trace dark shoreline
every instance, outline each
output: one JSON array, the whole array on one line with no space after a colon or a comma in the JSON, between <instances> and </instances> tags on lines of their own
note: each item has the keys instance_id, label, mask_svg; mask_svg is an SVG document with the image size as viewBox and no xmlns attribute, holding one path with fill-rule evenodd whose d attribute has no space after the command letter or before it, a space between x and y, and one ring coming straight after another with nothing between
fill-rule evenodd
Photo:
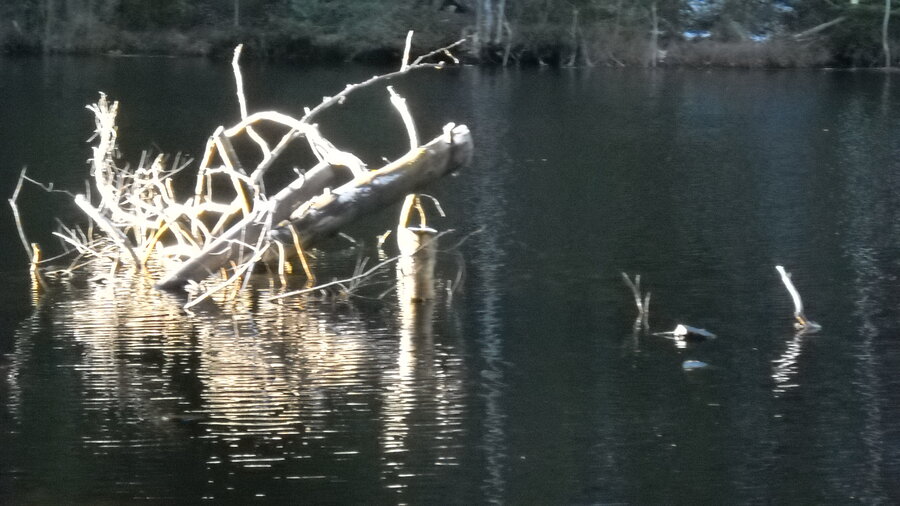
<instances>
[{"instance_id":1,"label":"dark shoreline","mask_svg":"<svg viewBox=\"0 0 900 506\"><path fill-rule=\"evenodd\" d=\"M621 2L579 2L540 0L410 0L404 3L387 0L227 0L162 0L155 2L132 0L46 0L0 5L0 54L98 54L198 56L230 60L234 46L243 43L245 60L391 64L400 60L408 30L414 30L413 54L422 54L466 38L468 42L453 53L466 63L486 65L576 67L650 67L663 66L755 68L889 67L900 63L900 23L889 21L900 17L900 9L890 10L874 4L818 4L789 0L782 2Z\"/></svg>"},{"instance_id":2,"label":"dark shoreline","mask_svg":"<svg viewBox=\"0 0 900 506\"><path fill-rule=\"evenodd\" d=\"M45 55L172 58L199 57L225 61L230 60L237 44L244 44L242 58L246 61L267 61L324 64L359 63L377 65L393 65L401 59L403 50L401 45L377 46L366 49L340 44L318 45L307 37L269 36L249 32L245 33L206 33L204 37L143 37L141 33L130 32L122 38L127 41L144 40L146 44L127 44L102 47L70 46L46 50L39 44L11 44L0 41L0 56L41 56ZM669 45L667 55L655 64L660 67L709 68L832 68L845 69L882 67L845 65L834 61L824 49L783 41L761 42L676 42ZM514 48L508 66L592 67L649 67L648 62L636 57L569 64L573 48L561 44L544 46L537 51L522 47ZM486 66L503 66L504 47L486 47L479 56L466 52L465 47L453 52L462 63ZM442 46L418 47L414 45L412 54L421 54ZM623 48L622 52L637 52L635 48ZM453 41L439 41L443 46Z\"/></svg>"},{"instance_id":3,"label":"dark shoreline","mask_svg":"<svg viewBox=\"0 0 900 506\"><path fill-rule=\"evenodd\" d=\"M120 19L105 19L97 13L83 13L81 18L57 18L48 30L46 21L36 17L30 21L0 23L0 55L40 55L53 54L131 56L199 56L230 61L236 44L244 44L243 59L331 64L350 62L393 65L401 59L407 30L415 30L412 54L423 54L465 38L469 41L452 53L464 63L490 66L613 67L774 68L884 67L881 41L871 34L847 39L846 30L803 38L784 27L760 38L742 30L737 34L724 29L697 39L685 26L675 27L657 39L647 38L645 20L634 20L629 24L598 17L575 30L566 16L556 12L555 18L519 20L505 37L478 39L475 28L479 19L470 11L451 12L420 7L387 7L377 2L360 3L338 16L324 12L305 18L289 10L279 14L258 12L239 25L208 16L202 20L130 21L119 12Z\"/></svg>"}]
</instances>

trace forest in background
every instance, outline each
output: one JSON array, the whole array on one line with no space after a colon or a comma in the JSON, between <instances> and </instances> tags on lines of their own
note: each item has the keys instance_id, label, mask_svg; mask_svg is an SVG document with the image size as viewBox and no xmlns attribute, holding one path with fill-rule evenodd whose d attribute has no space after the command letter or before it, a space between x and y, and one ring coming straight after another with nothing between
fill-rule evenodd
<instances>
[{"instance_id":1,"label":"forest in background","mask_svg":"<svg viewBox=\"0 0 900 506\"><path fill-rule=\"evenodd\" d=\"M889 0L312 0L7 0L0 4L0 50L8 53L129 54L197 55L228 58L236 43L244 43L247 57L283 60L397 62L408 30L416 30L415 50L431 49L468 37L462 56L472 62L512 65L541 64L564 66L645 66L672 65L750 67L872 66L889 67L897 63L898 14Z\"/></svg>"}]
</instances>

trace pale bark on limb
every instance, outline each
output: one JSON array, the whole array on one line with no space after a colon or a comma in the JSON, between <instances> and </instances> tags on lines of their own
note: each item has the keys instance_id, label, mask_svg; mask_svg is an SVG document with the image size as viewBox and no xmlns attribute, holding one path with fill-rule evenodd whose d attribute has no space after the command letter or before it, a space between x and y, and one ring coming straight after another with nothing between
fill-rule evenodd
<instances>
[{"instance_id":1,"label":"pale bark on limb","mask_svg":"<svg viewBox=\"0 0 900 506\"><path fill-rule=\"evenodd\" d=\"M392 203L429 182L466 164L473 154L471 136L466 126L448 126L441 137L421 147L405 101L390 89L391 100L400 113L410 137L410 151L403 157L380 170L368 172L363 162L353 154L337 148L320 134L312 119L330 107L343 102L351 92L419 68L442 68L445 62L423 63L426 59L444 55L458 63L449 50L463 41L411 59L412 31L408 34L401 70L349 85L297 118L275 111L248 113L239 61L242 46L236 47L232 63L241 121L230 127L218 127L207 142L193 186L193 195L185 201L177 201L171 176L183 168L176 157L173 170L167 169L163 155L151 160L144 154L136 170L119 164L116 121L118 102L108 101L103 93L97 103L87 107L93 112L96 125L91 174L99 198L75 196L75 202L109 238L99 241L75 234L63 238L80 252L118 261L129 256L139 270L147 261L188 258L156 285L161 289L180 290L226 268L227 285L251 271L258 259L277 250L281 258L290 250L300 250L325 236L340 232L341 227L361 216ZM269 198L264 190L263 177L293 140L304 137L319 164ZM261 123L283 127L279 136L268 140L253 129ZM244 135L254 142L260 155L252 165L243 150L247 145ZM285 245L278 244L275 229L292 232ZM213 294L214 290L203 293L201 299Z\"/></svg>"},{"instance_id":2,"label":"pale bark on limb","mask_svg":"<svg viewBox=\"0 0 900 506\"><path fill-rule=\"evenodd\" d=\"M186 261L175 271L156 284L158 288L166 290L180 290L192 282L196 283L215 273L234 259L247 256L251 250L245 244L257 242L264 230L266 223L277 225L286 219L298 207L341 180L341 168L321 161L303 177L297 179L274 196L263 205L257 206L257 211L234 225L213 241L198 254Z\"/></svg>"},{"instance_id":3,"label":"pale bark on limb","mask_svg":"<svg viewBox=\"0 0 900 506\"><path fill-rule=\"evenodd\" d=\"M802 300L798 291L792 282L790 274L780 264L775 267L779 273L782 281L792 298L795 309L794 313L795 321L794 325L797 330L817 330L821 327L816 323L807 319L805 315Z\"/></svg>"},{"instance_id":4,"label":"pale bark on limb","mask_svg":"<svg viewBox=\"0 0 900 506\"><path fill-rule=\"evenodd\" d=\"M314 199L306 206L301 207L290 219L300 237L303 248L335 233L352 221L392 203L427 184L468 164L471 160L473 149L472 139L468 128L463 125L454 126L450 124L445 127L445 133L423 146L409 152L404 156L380 169L359 176L344 185ZM291 236L284 226L275 233L287 239Z\"/></svg>"},{"instance_id":5,"label":"pale bark on limb","mask_svg":"<svg viewBox=\"0 0 900 506\"><path fill-rule=\"evenodd\" d=\"M29 247L29 243L27 239L22 225L17 203L18 196L21 190L25 176L26 170L24 167L20 174L16 187L12 196L8 201L13 213L18 234L24 248L29 259L29 263L35 264L35 256L33 251L33 247Z\"/></svg>"},{"instance_id":6,"label":"pale bark on limb","mask_svg":"<svg viewBox=\"0 0 900 506\"><path fill-rule=\"evenodd\" d=\"M114 241L116 245L127 252L133 259L136 269L141 270L142 266L142 261L135 251L128 238L96 209L91 206L86 200L83 195L79 194L75 197L74 203L80 208L92 219L96 222L99 227Z\"/></svg>"},{"instance_id":7,"label":"pale bark on limb","mask_svg":"<svg viewBox=\"0 0 900 506\"><path fill-rule=\"evenodd\" d=\"M400 255L397 267L398 287L398 295L403 303L427 301L434 298L434 272L436 260L436 238L438 231L426 226L425 217L418 198L415 194L408 194L402 205L395 236ZM419 227L410 226L410 219L413 208L419 209L420 217L420 223Z\"/></svg>"},{"instance_id":8,"label":"pale bark on limb","mask_svg":"<svg viewBox=\"0 0 900 506\"><path fill-rule=\"evenodd\" d=\"M649 309L651 297L650 291L645 296L642 295L640 286L641 278L640 274L635 275L634 281L626 273L622 271L621 276L626 284L632 292L638 312L634 325L635 329L642 328L646 331L649 330Z\"/></svg>"}]
</instances>

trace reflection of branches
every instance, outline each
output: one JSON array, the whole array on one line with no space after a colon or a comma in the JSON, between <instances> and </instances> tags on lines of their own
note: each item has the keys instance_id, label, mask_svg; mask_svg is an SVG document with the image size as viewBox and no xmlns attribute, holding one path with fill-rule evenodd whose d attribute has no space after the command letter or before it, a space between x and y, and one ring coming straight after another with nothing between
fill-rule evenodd
<instances>
[{"instance_id":1,"label":"reflection of branches","mask_svg":"<svg viewBox=\"0 0 900 506\"><path fill-rule=\"evenodd\" d=\"M76 390L64 392L84 402L64 403L63 409L83 410L89 420L80 436L83 447L72 451L92 452L94 445L139 458L172 447L166 439L183 437L182 425L188 423L205 443L207 461L226 471L291 464L281 469L295 478L311 467L294 465L296 459L308 459L316 468L335 456L357 452L368 443L351 429L363 409L382 428L377 440L388 450L401 449L403 453L386 451L382 466L392 485L409 482L408 472L438 473L441 465L458 462L460 446L449 442L461 435L470 397L463 392L467 365L453 339L435 339L431 325L434 303L402 306L400 314L385 311L386 320L373 324L371 315L335 314L331 305L305 299L292 306L258 300L248 291L237 294L241 306L255 306L253 313L199 309L190 319L181 309L181 301L153 289L151 282L135 282L135 278L107 276L107 263L96 262L75 275L98 278L96 282L59 283L17 332L13 351L9 354L9 411L16 421L27 425L46 382L31 383L38 357L31 352L37 336L46 337L67 363L78 378ZM373 328L382 329L379 339L372 339Z\"/></svg>"},{"instance_id":2,"label":"reflection of branches","mask_svg":"<svg viewBox=\"0 0 900 506\"><path fill-rule=\"evenodd\" d=\"M772 377L776 384L773 391L777 396L790 388L794 388L800 385L790 382L792 378L797 372L797 362L802 351L802 347L805 333L801 331L796 333L791 341L789 341L785 350L779 358L773 361L773 368Z\"/></svg>"}]
</instances>

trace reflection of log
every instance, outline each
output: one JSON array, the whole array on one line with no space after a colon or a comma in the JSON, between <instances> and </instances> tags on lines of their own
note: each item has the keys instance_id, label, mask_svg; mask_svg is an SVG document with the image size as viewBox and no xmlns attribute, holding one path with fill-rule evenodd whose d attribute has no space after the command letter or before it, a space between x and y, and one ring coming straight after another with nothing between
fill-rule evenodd
<instances>
[{"instance_id":1,"label":"reflection of log","mask_svg":"<svg viewBox=\"0 0 900 506\"><path fill-rule=\"evenodd\" d=\"M312 200L308 206L302 207L290 218L300 237L304 248L317 241L334 234L346 225L367 214L389 205L429 183L469 163L473 152L473 145L469 129L463 125L452 127L448 125L443 135L380 169L360 175L344 185ZM287 244L292 243L290 231L281 226L276 232L277 237Z\"/></svg>"}]
</instances>

